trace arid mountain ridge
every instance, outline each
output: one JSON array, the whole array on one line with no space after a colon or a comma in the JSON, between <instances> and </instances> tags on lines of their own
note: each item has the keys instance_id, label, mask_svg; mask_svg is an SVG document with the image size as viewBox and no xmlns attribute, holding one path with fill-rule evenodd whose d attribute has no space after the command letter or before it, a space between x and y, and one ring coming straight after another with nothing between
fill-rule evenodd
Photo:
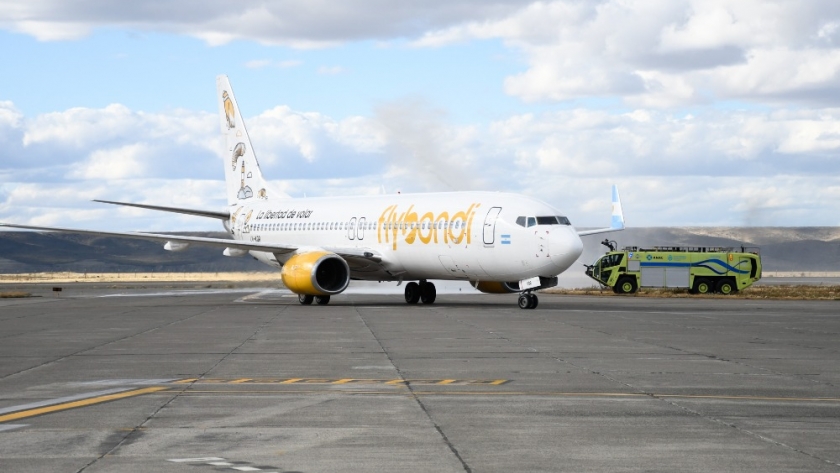
<instances>
[{"instance_id":1,"label":"arid mountain ridge","mask_svg":"<svg viewBox=\"0 0 840 473\"><path fill-rule=\"evenodd\" d=\"M0 273L17 273L62 271L85 272L185 272L264 271L268 268L249 257L233 258L223 256L218 248L194 246L182 252L170 252L163 250L162 245L148 241L74 234L40 233L11 231L0 233ZM579 262L589 264L607 249L599 243L606 238L615 241L619 247L684 246L758 247L763 261L765 271L840 271L840 227L650 227L646 228L629 228L622 232L584 237L585 250ZM204 236L225 237L224 232L189 233Z\"/></svg>"}]
</instances>

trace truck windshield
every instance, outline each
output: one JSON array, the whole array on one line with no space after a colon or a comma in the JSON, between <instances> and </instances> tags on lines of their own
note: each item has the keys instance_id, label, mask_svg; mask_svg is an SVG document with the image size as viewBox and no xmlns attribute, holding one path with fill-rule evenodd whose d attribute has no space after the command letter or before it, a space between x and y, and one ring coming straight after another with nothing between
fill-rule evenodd
<instances>
[{"instance_id":1,"label":"truck windshield","mask_svg":"<svg viewBox=\"0 0 840 473\"><path fill-rule=\"evenodd\" d=\"M624 253L616 253L614 254L609 254L601 258L601 268L607 268L619 265L623 258Z\"/></svg>"}]
</instances>

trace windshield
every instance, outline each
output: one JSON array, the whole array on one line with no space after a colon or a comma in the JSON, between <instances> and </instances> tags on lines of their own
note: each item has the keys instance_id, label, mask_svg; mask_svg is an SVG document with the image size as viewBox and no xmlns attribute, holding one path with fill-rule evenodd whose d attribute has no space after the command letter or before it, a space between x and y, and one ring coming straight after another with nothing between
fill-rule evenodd
<instances>
[{"instance_id":1,"label":"windshield","mask_svg":"<svg viewBox=\"0 0 840 473\"><path fill-rule=\"evenodd\" d=\"M516 220L516 224L525 227L530 227L536 225L571 225L571 224L568 218L564 216L543 216L531 217L519 216Z\"/></svg>"},{"instance_id":2,"label":"windshield","mask_svg":"<svg viewBox=\"0 0 840 473\"><path fill-rule=\"evenodd\" d=\"M607 268L619 265L623 258L623 253L616 253L614 254L609 254L601 258L600 262L602 268Z\"/></svg>"}]
</instances>

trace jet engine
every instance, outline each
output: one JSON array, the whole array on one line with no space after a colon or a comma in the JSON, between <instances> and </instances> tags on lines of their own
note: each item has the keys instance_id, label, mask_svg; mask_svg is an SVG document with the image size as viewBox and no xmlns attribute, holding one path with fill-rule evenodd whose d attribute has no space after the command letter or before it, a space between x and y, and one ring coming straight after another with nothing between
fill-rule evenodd
<instances>
[{"instance_id":1,"label":"jet engine","mask_svg":"<svg viewBox=\"0 0 840 473\"><path fill-rule=\"evenodd\" d=\"M295 293L299 294L317 296L325 296L337 294L343 292L348 286L350 278L350 271L348 265L343 258L333 253L324 251L314 251L294 255L284 264L281 270L281 278L286 287Z\"/></svg>"},{"instance_id":2,"label":"jet engine","mask_svg":"<svg viewBox=\"0 0 840 473\"><path fill-rule=\"evenodd\" d=\"M519 292L519 284L517 281L511 282L480 281L471 281L471 285L478 290L485 293L499 294Z\"/></svg>"}]
</instances>

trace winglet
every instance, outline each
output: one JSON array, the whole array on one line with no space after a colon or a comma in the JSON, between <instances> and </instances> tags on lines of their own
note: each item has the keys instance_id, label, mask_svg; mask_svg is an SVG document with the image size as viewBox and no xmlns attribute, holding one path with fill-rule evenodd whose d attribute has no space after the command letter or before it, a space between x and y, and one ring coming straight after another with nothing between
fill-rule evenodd
<instances>
[{"instance_id":1,"label":"winglet","mask_svg":"<svg viewBox=\"0 0 840 473\"><path fill-rule=\"evenodd\" d=\"M623 230L625 227L625 222L621 202L617 185L612 185L612 212L610 228L616 230Z\"/></svg>"},{"instance_id":2,"label":"winglet","mask_svg":"<svg viewBox=\"0 0 840 473\"><path fill-rule=\"evenodd\" d=\"M623 212L618 189L616 185L612 185L612 211L610 227L590 230L577 231L579 236L582 236L609 232L620 231L625 228L625 224Z\"/></svg>"}]
</instances>

